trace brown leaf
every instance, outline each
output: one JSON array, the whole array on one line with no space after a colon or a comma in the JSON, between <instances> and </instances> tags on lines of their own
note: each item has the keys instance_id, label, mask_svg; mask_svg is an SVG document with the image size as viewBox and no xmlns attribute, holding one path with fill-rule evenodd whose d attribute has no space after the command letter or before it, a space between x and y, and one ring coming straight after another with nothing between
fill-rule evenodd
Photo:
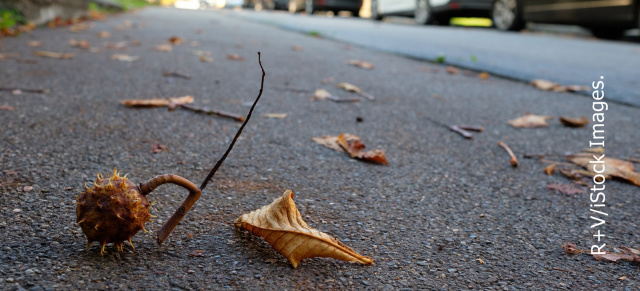
<instances>
[{"instance_id":1,"label":"brown leaf","mask_svg":"<svg viewBox=\"0 0 640 291\"><path fill-rule=\"evenodd\" d=\"M459 70L456 68L451 66L447 66L445 69L446 72L453 75L457 74Z\"/></svg>"},{"instance_id":2,"label":"brown leaf","mask_svg":"<svg viewBox=\"0 0 640 291\"><path fill-rule=\"evenodd\" d=\"M482 73L478 74L478 77L483 80L485 80L489 78L491 76L486 72L480 72Z\"/></svg>"},{"instance_id":3,"label":"brown leaf","mask_svg":"<svg viewBox=\"0 0 640 291\"><path fill-rule=\"evenodd\" d=\"M292 45L292 50L295 51L303 51L304 49L304 48L300 46L294 45L293 47Z\"/></svg>"},{"instance_id":4,"label":"brown leaf","mask_svg":"<svg viewBox=\"0 0 640 291\"><path fill-rule=\"evenodd\" d=\"M323 89L317 89L314 93L314 97L310 100L314 101L323 100L327 99L336 102L357 102L361 100L358 98L341 97L335 96Z\"/></svg>"},{"instance_id":5,"label":"brown leaf","mask_svg":"<svg viewBox=\"0 0 640 291\"><path fill-rule=\"evenodd\" d=\"M588 86L572 85L562 85L546 80L541 79L531 80L530 84L535 87L539 89L545 91L564 92L568 92L587 91L591 89Z\"/></svg>"},{"instance_id":6,"label":"brown leaf","mask_svg":"<svg viewBox=\"0 0 640 291\"><path fill-rule=\"evenodd\" d=\"M559 119L562 124L568 127L583 127L589 124L589 120L587 117L583 116L579 118L572 118L561 116Z\"/></svg>"},{"instance_id":7,"label":"brown leaf","mask_svg":"<svg viewBox=\"0 0 640 291\"><path fill-rule=\"evenodd\" d=\"M138 56L133 56L122 54L115 54L111 56L112 61L113 60L116 60L126 62L131 62L140 60L140 57Z\"/></svg>"},{"instance_id":8,"label":"brown leaf","mask_svg":"<svg viewBox=\"0 0 640 291\"><path fill-rule=\"evenodd\" d=\"M556 166L558 166L555 164L551 164L547 166L543 169L544 173L550 176L554 174Z\"/></svg>"},{"instance_id":9,"label":"brown leaf","mask_svg":"<svg viewBox=\"0 0 640 291\"><path fill-rule=\"evenodd\" d=\"M341 152L345 152L343 148L337 143L337 136L327 136L329 135L325 136L313 137L312 140L328 148Z\"/></svg>"},{"instance_id":10,"label":"brown leaf","mask_svg":"<svg viewBox=\"0 0 640 291\"><path fill-rule=\"evenodd\" d=\"M62 59L70 59L74 57L76 55L73 53L61 53L46 51L35 51L34 54L38 56L51 58Z\"/></svg>"},{"instance_id":11,"label":"brown leaf","mask_svg":"<svg viewBox=\"0 0 640 291\"><path fill-rule=\"evenodd\" d=\"M98 37L101 38L106 38L110 37L110 33L107 31L102 31L98 33Z\"/></svg>"},{"instance_id":12,"label":"brown leaf","mask_svg":"<svg viewBox=\"0 0 640 291\"><path fill-rule=\"evenodd\" d=\"M579 194L584 194L584 190L580 188L577 188L570 184L548 184L547 187L548 190L551 190L559 192L569 196L571 196Z\"/></svg>"},{"instance_id":13,"label":"brown leaf","mask_svg":"<svg viewBox=\"0 0 640 291\"><path fill-rule=\"evenodd\" d=\"M373 64L365 61L357 60L348 60L347 63L353 66L355 66L363 69L370 70L374 69L375 67Z\"/></svg>"},{"instance_id":14,"label":"brown leaf","mask_svg":"<svg viewBox=\"0 0 640 291\"><path fill-rule=\"evenodd\" d=\"M360 143L360 137L353 135L344 133L337 136L337 143L346 150L349 154L351 158L361 159L365 161L387 165L389 164L386 158L384 150L377 149L364 152L362 151L365 147L364 143Z\"/></svg>"},{"instance_id":15,"label":"brown leaf","mask_svg":"<svg viewBox=\"0 0 640 291\"><path fill-rule=\"evenodd\" d=\"M519 128L547 127L548 126L547 119L551 119L553 116L548 116L536 115L528 113L521 117L508 121L509 124L514 127Z\"/></svg>"},{"instance_id":16,"label":"brown leaf","mask_svg":"<svg viewBox=\"0 0 640 291\"><path fill-rule=\"evenodd\" d=\"M592 153L605 153L605 151L604 147L598 146L600 147L587 148L583 148L581 151L581 152Z\"/></svg>"},{"instance_id":17,"label":"brown leaf","mask_svg":"<svg viewBox=\"0 0 640 291\"><path fill-rule=\"evenodd\" d=\"M18 108L7 105L0 105L0 110L15 111L19 110L18 109Z\"/></svg>"},{"instance_id":18,"label":"brown leaf","mask_svg":"<svg viewBox=\"0 0 640 291\"><path fill-rule=\"evenodd\" d=\"M123 41L119 42L113 43L108 43L107 46L108 49L115 50L125 50L125 49L127 46L127 42Z\"/></svg>"},{"instance_id":19,"label":"brown leaf","mask_svg":"<svg viewBox=\"0 0 640 291\"><path fill-rule=\"evenodd\" d=\"M31 41L30 41L26 44L30 47L39 47L43 45L42 41L33 40Z\"/></svg>"},{"instance_id":20,"label":"brown leaf","mask_svg":"<svg viewBox=\"0 0 640 291\"><path fill-rule=\"evenodd\" d=\"M177 106L182 104L186 104L193 103L194 99L192 96L187 95L187 96L178 97L172 98L163 98L141 99L134 99L122 100L118 102L128 107L132 107L136 108L141 107L162 107Z\"/></svg>"},{"instance_id":21,"label":"brown leaf","mask_svg":"<svg viewBox=\"0 0 640 291\"><path fill-rule=\"evenodd\" d=\"M375 97L371 95L361 91L358 87L352 84L345 82L340 83L336 84L336 87L340 88L348 92L356 93L371 100L373 100L376 98Z\"/></svg>"},{"instance_id":22,"label":"brown leaf","mask_svg":"<svg viewBox=\"0 0 640 291\"><path fill-rule=\"evenodd\" d=\"M154 153L160 153L164 151L168 151L168 148L161 144L155 143L151 145L151 151Z\"/></svg>"},{"instance_id":23,"label":"brown leaf","mask_svg":"<svg viewBox=\"0 0 640 291\"><path fill-rule=\"evenodd\" d=\"M202 54L199 58L200 61L203 62L213 62L213 58L209 56L203 55Z\"/></svg>"},{"instance_id":24,"label":"brown leaf","mask_svg":"<svg viewBox=\"0 0 640 291\"><path fill-rule=\"evenodd\" d=\"M69 44L71 47L75 47L83 49L88 49L90 48L90 44L88 41L84 40L80 40L70 39L69 42Z\"/></svg>"},{"instance_id":25,"label":"brown leaf","mask_svg":"<svg viewBox=\"0 0 640 291\"><path fill-rule=\"evenodd\" d=\"M314 93L313 101L319 100L323 100L326 99L332 95L326 90L322 89L317 89Z\"/></svg>"},{"instance_id":26,"label":"brown leaf","mask_svg":"<svg viewBox=\"0 0 640 291\"><path fill-rule=\"evenodd\" d=\"M230 60L239 61L244 61L245 59L244 57L240 56L237 54L227 54L226 58Z\"/></svg>"},{"instance_id":27,"label":"brown leaf","mask_svg":"<svg viewBox=\"0 0 640 291\"><path fill-rule=\"evenodd\" d=\"M183 40L183 39L177 36L172 36L169 40L169 42L173 45L177 45L175 46L182 44Z\"/></svg>"},{"instance_id":28,"label":"brown leaf","mask_svg":"<svg viewBox=\"0 0 640 291\"><path fill-rule=\"evenodd\" d=\"M628 261L633 262L640 263L640 251L630 248L623 246L619 247L621 248L615 249L620 252L609 252L605 254L591 254L595 259L599 261L603 259L608 261L615 262L619 260Z\"/></svg>"},{"instance_id":29,"label":"brown leaf","mask_svg":"<svg viewBox=\"0 0 640 291\"><path fill-rule=\"evenodd\" d=\"M291 190L286 190L281 197L276 199L269 205L239 217L234 223L237 228L246 230L263 238L278 252L288 259L295 269L303 259L317 257L328 257L346 261L351 261L369 265L373 263L372 259L361 255L335 238L308 226L303 220L293 200L294 195Z\"/></svg>"},{"instance_id":30,"label":"brown leaf","mask_svg":"<svg viewBox=\"0 0 640 291\"><path fill-rule=\"evenodd\" d=\"M267 113L263 115L264 117L269 118L278 119L282 119L286 118L287 114L285 113Z\"/></svg>"},{"instance_id":31,"label":"brown leaf","mask_svg":"<svg viewBox=\"0 0 640 291\"><path fill-rule=\"evenodd\" d=\"M565 250L567 254L580 254L584 252L583 250L579 250L577 246L574 244L569 242L565 242L561 247Z\"/></svg>"},{"instance_id":32,"label":"brown leaf","mask_svg":"<svg viewBox=\"0 0 640 291\"><path fill-rule=\"evenodd\" d=\"M172 46L168 44L161 44L163 45L158 45L154 47L154 50L162 52L171 52L172 50Z\"/></svg>"},{"instance_id":33,"label":"brown leaf","mask_svg":"<svg viewBox=\"0 0 640 291\"><path fill-rule=\"evenodd\" d=\"M188 256L193 257L203 257L204 255L204 250L196 250L192 251L192 252L188 254Z\"/></svg>"},{"instance_id":34,"label":"brown leaf","mask_svg":"<svg viewBox=\"0 0 640 291\"><path fill-rule=\"evenodd\" d=\"M586 169L587 169L586 174L593 176L600 174L606 178L615 177L624 179L640 187L640 173L634 172L634 167L632 163L614 158L603 157L604 154L600 155L583 153L578 153L578 154L567 156L567 159L571 162ZM593 171L595 165L604 165L604 170L600 173L596 173ZM598 159L605 163L590 163L591 161L595 161ZM595 166L600 170L601 166Z\"/></svg>"}]
</instances>

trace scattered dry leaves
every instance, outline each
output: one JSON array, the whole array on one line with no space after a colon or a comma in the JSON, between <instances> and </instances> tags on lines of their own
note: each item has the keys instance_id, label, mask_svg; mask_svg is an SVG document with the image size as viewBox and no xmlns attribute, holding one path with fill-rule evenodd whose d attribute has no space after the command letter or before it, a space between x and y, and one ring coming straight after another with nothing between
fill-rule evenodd
<instances>
[{"instance_id":1,"label":"scattered dry leaves","mask_svg":"<svg viewBox=\"0 0 640 291\"><path fill-rule=\"evenodd\" d=\"M161 44L163 45L158 45L154 47L154 50L162 52L171 52L173 48L172 47L171 45L167 44Z\"/></svg>"},{"instance_id":2,"label":"scattered dry leaves","mask_svg":"<svg viewBox=\"0 0 640 291\"><path fill-rule=\"evenodd\" d=\"M237 54L227 54L226 58L230 60L239 61L244 61L245 59L244 57L240 56Z\"/></svg>"},{"instance_id":3,"label":"scattered dry leaves","mask_svg":"<svg viewBox=\"0 0 640 291\"><path fill-rule=\"evenodd\" d=\"M293 200L294 195L291 190L286 190L281 197L276 199L270 204L252 212L241 216L233 223L237 228L246 230L265 239L274 249L288 259L295 269L303 259L317 257L328 257L346 261L351 261L369 265L373 263L373 259L361 255L335 238L308 226L303 220Z\"/></svg>"},{"instance_id":4,"label":"scattered dry leaves","mask_svg":"<svg viewBox=\"0 0 640 291\"><path fill-rule=\"evenodd\" d=\"M83 49L88 49L90 48L90 44L88 41L84 40L76 40L72 38L72 39L69 40L69 44L71 47L75 47Z\"/></svg>"},{"instance_id":5,"label":"scattered dry leaves","mask_svg":"<svg viewBox=\"0 0 640 291\"><path fill-rule=\"evenodd\" d=\"M574 187L573 185L569 184L557 184L553 183L555 184L548 184L546 188L550 190L556 191L569 196L573 196L579 194L584 194L584 190L580 188Z\"/></svg>"},{"instance_id":6,"label":"scattered dry leaves","mask_svg":"<svg viewBox=\"0 0 640 291\"><path fill-rule=\"evenodd\" d=\"M445 69L446 72L453 75L457 74L460 71L456 68L451 66L447 66Z\"/></svg>"},{"instance_id":7,"label":"scattered dry leaves","mask_svg":"<svg viewBox=\"0 0 640 291\"><path fill-rule=\"evenodd\" d=\"M115 54L111 56L112 61L113 60L116 60L126 62L131 62L140 60L140 57L138 56L133 56L122 54Z\"/></svg>"},{"instance_id":8,"label":"scattered dry leaves","mask_svg":"<svg viewBox=\"0 0 640 291\"><path fill-rule=\"evenodd\" d=\"M376 67L373 64L365 61L357 60L347 60L347 63L350 65L358 67L363 69L370 70L374 69Z\"/></svg>"},{"instance_id":9,"label":"scattered dry leaves","mask_svg":"<svg viewBox=\"0 0 640 291\"><path fill-rule=\"evenodd\" d=\"M173 98L163 98L141 99L134 99L122 100L118 102L128 107L138 108L159 107L173 107L178 106L184 104L189 104L194 102L194 98L188 95L188 96L177 97Z\"/></svg>"},{"instance_id":10,"label":"scattered dry leaves","mask_svg":"<svg viewBox=\"0 0 640 291\"><path fill-rule=\"evenodd\" d=\"M285 113L267 113L263 115L264 117L269 118L278 119L282 119L286 118L287 114Z\"/></svg>"},{"instance_id":11,"label":"scattered dry leaves","mask_svg":"<svg viewBox=\"0 0 640 291\"><path fill-rule=\"evenodd\" d=\"M39 47L43 45L42 41L33 40L31 41L30 41L26 44L30 47Z\"/></svg>"},{"instance_id":12,"label":"scattered dry leaves","mask_svg":"<svg viewBox=\"0 0 640 291\"><path fill-rule=\"evenodd\" d=\"M599 156L586 153L579 153L577 154L567 156L567 160L579 166L583 167L588 170L583 172L588 175L593 176L600 174L607 178L614 177L626 180L640 187L640 173L634 172L634 167L632 163L625 161L613 158L604 157L604 154ZM602 173L596 173L591 171L595 165L603 165L604 169ZM592 163L592 161L599 161L604 163ZM602 166L597 166L599 170Z\"/></svg>"},{"instance_id":13,"label":"scattered dry leaves","mask_svg":"<svg viewBox=\"0 0 640 291\"><path fill-rule=\"evenodd\" d=\"M554 174L555 170L557 165L555 164L550 164L543 169L544 173L550 176Z\"/></svg>"},{"instance_id":14,"label":"scattered dry leaves","mask_svg":"<svg viewBox=\"0 0 640 291\"><path fill-rule=\"evenodd\" d=\"M582 116L579 118L571 118L563 116L559 117L560 122L564 125L564 126L576 128L583 127L589 124L589 120L586 116Z\"/></svg>"},{"instance_id":15,"label":"scattered dry leaves","mask_svg":"<svg viewBox=\"0 0 640 291\"><path fill-rule=\"evenodd\" d=\"M530 84L540 90L546 91L563 92L568 92L587 91L591 89L588 86L572 85L565 86L546 80L541 79L531 80Z\"/></svg>"},{"instance_id":16,"label":"scattered dry leaves","mask_svg":"<svg viewBox=\"0 0 640 291\"><path fill-rule=\"evenodd\" d=\"M551 116L536 115L528 113L521 117L508 121L511 126L518 128L524 128L545 127L549 126L546 120L553 118Z\"/></svg>"},{"instance_id":17,"label":"scattered dry leaves","mask_svg":"<svg viewBox=\"0 0 640 291\"><path fill-rule=\"evenodd\" d=\"M173 45L179 45L183 43L183 39L177 36L173 36L168 39L169 43Z\"/></svg>"},{"instance_id":18,"label":"scattered dry leaves","mask_svg":"<svg viewBox=\"0 0 640 291\"><path fill-rule=\"evenodd\" d=\"M105 30L106 31L102 31L98 33L98 37L101 38L108 38L110 37L110 33L109 32Z\"/></svg>"},{"instance_id":19,"label":"scattered dry leaves","mask_svg":"<svg viewBox=\"0 0 640 291\"><path fill-rule=\"evenodd\" d=\"M73 53L61 53L46 51L35 51L34 54L41 57L55 58L58 59L70 59L74 57L76 55Z\"/></svg>"},{"instance_id":20,"label":"scattered dry leaves","mask_svg":"<svg viewBox=\"0 0 640 291\"><path fill-rule=\"evenodd\" d=\"M7 105L0 105L0 110L15 111L19 110L18 109L18 108Z\"/></svg>"}]
</instances>

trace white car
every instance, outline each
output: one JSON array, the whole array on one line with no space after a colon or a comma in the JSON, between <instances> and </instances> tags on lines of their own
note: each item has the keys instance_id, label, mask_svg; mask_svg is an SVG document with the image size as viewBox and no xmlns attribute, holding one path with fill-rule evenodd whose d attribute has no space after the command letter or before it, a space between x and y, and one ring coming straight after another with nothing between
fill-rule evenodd
<instances>
[{"instance_id":1,"label":"white car","mask_svg":"<svg viewBox=\"0 0 640 291\"><path fill-rule=\"evenodd\" d=\"M420 24L431 24L448 25L451 17L491 17L491 12L493 1L489 0L371 0L371 19L381 20L383 16L397 15L400 16L413 16L416 22Z\"/></svg>"}]
</instances>

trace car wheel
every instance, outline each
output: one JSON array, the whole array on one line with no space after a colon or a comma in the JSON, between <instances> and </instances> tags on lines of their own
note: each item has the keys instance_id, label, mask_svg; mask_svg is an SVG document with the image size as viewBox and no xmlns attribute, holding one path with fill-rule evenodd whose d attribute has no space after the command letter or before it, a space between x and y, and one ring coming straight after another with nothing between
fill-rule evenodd
<instances>
[{"instance_id":1,"label":"car wheel","mask_svg":"<svg viewBox=\"0 0 640 291\"><path fill-rule=\"evenodd\" d=\"M514 31L521 30L524 26L524 22L522 18L521 8L517 0L496 0L493 2L492 13L492 18L493 24L497 29L505 31L507 30Z\"/></svg>"},{"instance_id":2,"label":"car wheel","mask_svg":"<svg viewBox=\"0 0 640 291\"><path fill-rule=\"evenodd\" d=\"M417 0L416 3L416 8L414 14L414 18L417 24L432 24L433 20L432 14L428 0Z\"/></svg>"},{"instance_id":3,"label":"car wheel","mask_svg":"<svg viewBox=\"0 0 640 291\"><path fill-rule=\"evenodd\" d=\"M378 13L378 0L371 0L371 19L378 21L383 19L382 15Z\"/></svg>"},{"instance_id":4,"label":"car wheel","mask_svg":"<svg viewBox=\"0 0 640 291\"><path fill-rule=\"evenodd\" d=\"M308 15L312 15L314 13L313 0L306 0L305 3L305 10Z\"/></svg>"}]
</instances>

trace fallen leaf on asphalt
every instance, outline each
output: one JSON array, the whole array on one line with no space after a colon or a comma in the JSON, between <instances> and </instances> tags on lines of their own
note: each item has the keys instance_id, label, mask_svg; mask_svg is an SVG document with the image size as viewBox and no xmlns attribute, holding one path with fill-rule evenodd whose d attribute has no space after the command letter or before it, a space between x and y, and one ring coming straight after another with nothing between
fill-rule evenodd
<instances>
[{"instance_id":1,"label":"fallen leaf on asphalt","mask_svg":"<svg viewBox=\"0 0 640 291\"><path fill-rule=\"evenodd\" d=\"M213 62L213 58L208 56L203 55L199 57L199 60L202 62Z\"/></svg>"},{"instance_id":2,"label":"fallen leaf on asphalt","mask_svg":"<svg viewBox=\"0 0 640 291\"><path fill-rule=\"evenodd\" d=\"M357 60L349 60L346 62L350 65L358 67L363 69L370 70L374 69L375 67L373 64L365 61Z\"/></svg>"},{"instance_id":3,"label":"fallen leaf on asphalt","mask_svg":"<svg viewBox=\"0 0 640 291\"><path fill-rule=\"evenodd\" d=\"M580 254L586 251L583 250L579 250L577 246L574 244L569 242L565 242L561 247L564 249L567 254Z\"/></svg>"},{"instance_id":4,"label":"fallen leaf on asphalt","mask_svg":"<svg viewBox=\"0 0 640 291\"><path fill-rule=\"evenodd\" d=\"M483 259L479 258L475 259L477 261L481 264L485 264L485 261Z\"/></svg>"},{"instance_id":5,"label":"fallen leaf on asphalt","mask_svg":"<svg viewBox=\"0 0 640 291\"><path fill-rule=\"evenodd\" d=\"M589 124L589 120L587 117L583 116L579 118L571 118L562 116L558 118L562 124L568 127L575 127L573 128L583 127Z\"/></svg>"},{"instance_id":6,"label":"fallen leaf on asphalt","mask_svg":"<svg viewBox=\"0 0 640 291\"><path fill-rule=\"evenodd\" d=\"M489 78L490 76L489 74L485 72L480 72L482 73L478 74L478 77L483 80L485 80Z\"/></svg>"},{"instance_id":7,"label":"fallen leaf on asphalt","mask_svg":"<svg viewBox=\"0 0 640 291\"><path fill-rule=\"evenodd\" d=\"M555 164L550 164L543 169L544 173L550 176L554 174L557 165Z\"/></svg>"},{"instance_id":8,"label":"fallen leaf on asphalt","mask_svg":"<svg viewBox=\"0 0 640 291\"><path fill-rule=\"evenodd\" d=\"M264 117L269 118L278 119L282 119L286 118L287 114L285 113L267 113L263 115Z\"/></svg>"},{"instance_id":9,"label":"fallen leaf on asphalt","mask_svg":"<svg viewBox=\"0 0 640 291\"><path fill-rule=\"evenodd\" d=\"M118 102L128 107L140 108L149 107L164 107L175 106L185 104L189 104L194 102L194 98L191 96L181 96L183 97L167 98L163 98L141 99L134 99L122 100Z\"/></svg>"},{"instance_id":10,"label":"fallen leaf on asphalt","mask_svg":"<svg viewBox=\"0 0 640 291\"><path fill-rule=\"evenodd\" d=\"M20 58L20 55L16 53L0 53L0 60L4 60L10 58Z\"/></svg>"},{"instance_id":11,"label":"fallen leaf on asphalt","mask_svg":"<svg viewBox=\"0 0 640 291\"><path fill-rule=\"evenodd\" d=\"M130 45L133 46L140 46L141 44L141 42L139 41L133 40L135 41L131 41Z\"/></svg>"},{"instance_id":12,"label":"fallen leaf on asphalt","mask_svg":"<svg viewBox=\"0 0 640 291\"><path fill-rule=\"evenodd\" d=\"M239 61L244 61L245 59L244 57L240 56L237 54L227 54L226 58L230 60Z\"/></svg>"},{"instance_id":13,"label":"fallen leaf on asphalt","mask_svg":"<svg viewBox=\"0 0 640 291\"><path fill-rule=\"evenodd\" d=\"M625 280L628 278L625 276L622 276L616 279L620 280Z\"/></svg>"},{"instance_id":14,"label":"fallen leaf on asphalt","mask_svg":"<svg viewBox=\"0 0 640 291\"><path fill-rule=\"evenodd\" d=\"M15 111L19 110L18 109L18 108L7 105L1 105L0 108L0 110Z\"/></svg>"},{"instance_id":15,"label":"fallen leaf on asphalt","mask_svg":"<svg viewBox=\"0 0 640 291\"><path fill-rule=\"evenodd\" d=\"M69 44L71 47L75 47L83 49L88 49L90 48L90 44L88 41L84 40L76 40L72 38L72 39L69 40Z\"/></svg>"},{"instance_id":16,"label":"fallen leaf on asphalt","mask_svg":"<svg viewBox=\"0 0 640 291\"><path fill-rule=\"evenodd\" d=\"M294 45L293 47L292 45L292 50L295 51L303 51L304 49L304 48L300 46Z\"/></svg>"},{"instance_id":17,"label":"fallen leaf on asphalt","mask_svg":"<svg viewBox=\"0 0 640 291\"><path fill-rule=\"evenodd\" d=\"M566 195L571 196L584 193L584 190L580 188L574 187L573 185L569 184L557 184L553 183L555 184L548 184L546 188L550 190L556 191Z\"/></svg>"},{"instance_id":18,"label":"fallen leaf on asphalt","mask_svg":"<svg viewBox=\"0 0 640 291\"><path fill-rule=\"evenodd\" d=\"M604 147L602 147L598 146L600 147L587 148L583 148L581 151L581 152L592 153L605 153L605 151Z\"/></svg>"},{"instance_id":19,"label":"fallen leaf on asphalt","mask_svg":"<svg viewBox=\"0 0 640 291\"><path fill-rule=\"evenodd\" d=\"M188 256L193 257L203 257L204 255L204 250L196 250L192 251L192 252L188 254Z\"/></svg>"},{"instance_id":20,"label":"fallen leaf on asphalt","mask_svg":"<svg viewBox=\"0 0 640 291\"><path fill-rule=\"evenodd\" d=\"M38 56L51 58L62 59L70 59L74 57L76 55L73 53L61 53L46 51L35 51L34 54Z\"/></svg>"},{"instance_id":21,"label":"fallen leaf on asphalt","mask_svg":"<svg viewBox=\"0 0 640 291\"><path fill-rule=\"evenodd\" d=\"M115 50L123 50L127 47L127 43L126 41L122 41L120 42L112 43L108 43L107 46L108 49Z\"/></svg>"},{"instance_id":22,"label":"fallen leaf on asphalt","mask_svg":"<svg viewBox=\"0 0 640 291\"><path fill-rule=\"evenodd\" d=\"M110 37L110 33L107 31L102 31L98 33L98 37L101 38L106 38Z\"/></svg>"},{"instance_id":23,"label":"fallen leaf on asphalt","mask_svg":"<svg viewBox=\"0 0 640 291\"><path fill-rule=\"evenodd\" d=\"M457 74L459 70L456 68L451 66L447 66L445 69L446 72L453 75Z\"/></svg>"},{"instance_id":24,"label":"fallen leaf on asphalt","mask_svg":"<svg viewBox=\"0 0 640 291\"><path fill-rule=\"evenodd\" d=\"M607 261L615 262L619 260L640 263L640 252L639 250L623 246L617 248L613 248L618 252L608 252L605 254L591 254L595 259L599 261L603 259Z\"/></svg>"},{"instance_id":25,"label":"fallen leaf on asphalt","mask_svg":"<svg viewBox=\"0 0 640 291\"><path fill-rule=\"evenodd\" d=\"M160 153L166 151L168 151L168 149L167 147L163 145L158 143L155 143L151 145L151 151L154 153Z\"/></svg>"},{"instance_id":26,"label":"fallen leaf on asphalt","mask_svg":"<svg viewBox=\"0 0 640 291\"><path fill-rule=\"evenodd\" d=\"M337 140L337 136L327 136L329 135L325 136L313 137L312 140L328 148L341 152L345 152L343 148L338 144Z\"/></svg>"},{"instance_id":27,"label":"fallen leaf on asphalt","mask_svg":"<svg viewBox=\"0 0 640 291\"><path fill-rule=\"evenodd\" d=\"M154 50L162 52L171 52L172 50L172 46L168 44L164 44L162 45L158 45L154 47Z\"/></svg>"},{"instance_id":28,"label":"fallen leaf on asphalt","mask_svg":"<svg viewBox=\"0 0 640 291\"><path fill-rule=\"evenodd\" d=\"M350 157L353 158L363 160L369 162L387 165L389 164L386 158L384 150L378 149L368 151L364 152L362 151L365 147L364 143L360 143L360 137L353 135L344 133L337 136L337 143L344 149L349 153Z\"/></svg>"},{"instance_id":29,"label":"fallen leaf on asphalt","mask_svg":"<svg viewBox=\"0 0 640 291\"><path fill-rule=\"evenodd\" d=\"M39 47L43 45L42 41L38 41L35 40L31 41L30 41L26 44L30 47Z\"/></svg>"},{"instance_id":30,"label":"fallen leaf on asphalt","mask_svg":"<svg viewBox=\"0 0 640 291\"><path fill-rule=\"evenodd\" d=\"M632 163L614 158L603 157L604 155L600 155L584 153L579 153L577 154L567 156L567 160L579 166L583 167L588 170L584 173L593 176L600 174L606 178L615 177L626 180L640 187L640 173L634 172L634 167ZM602 173L596 173L592 171L594 169L594 165L603 165L604 169ZM591 162L598 160L605 163L593 163ZM601 166L595 166L600 170Z\"/></svg>"},{"instance_id":31,"label":"fallen leaf on asphalt","mask_svg":"<svg viewBox=\"0 0 640 291\"><path fill-rule=\"evenodd\" d=\"M340 88L348 92L356 93L371 100L373 100L376 98L375 97L369 94L362 92L361 89L354 85L346 82L344 82L336 84L336 87Z\"/></svg>"},{"instance_id":32,"label":"fallen leaf on asphalt","mask_svg":"<svg viewBox=\"0 0 640 291\"><path fill-rule=\"evenodd\" d=\"M69 29L70 31L75 33L83 31L91 28L94 27L95 24L92 22L82 22L70 26Z\"/></svg>"},{"instance_id":33,"label":"fallen leaf on asphalt","mask_svg":"<svg viewBox=\"0 0 640 291\"><path fill-rule=\"evenodd\" d=\"M171 36L173 37L169 38L169 42L173 45L178 45L182 44L183 40L183 39L177 36Z\"/></svg>"},{"instance_id":34,"label":"fallen leaf on asphalt","mask_svg":"<svg viewBox=\"0 0 640 291\"><path fill-rule=\"evenodd\" d=\"M333 95L326 90L322 89L317 89L314 93L314 97L310 100L314 101L323 100L327 99L336 102L357 102L361 100L358 98L339 97Z\"/></svg>"},{"instance_id":35,"label":"fallen leaf on asphalt","mask_svg":"<svg viewBox=\"0 0 640 291\"><path fill-rule=\"evenodd\" d=\"M115 54L111 56L112 61L113 60L116 60L126 62L131 62L140 60L140 57L138 56L133 56L122 54Z\"/></svg>"},{"instance_id":36,"label":"fallen leaf on asphalt","mask_svg":"<svg viewBox=\"0 0 640 291\"><path fill-rule=\"evenodd\" d=\"M539 89L545 91L564 92L568 92L587 91L591 89L587 86L573 85L569 85L565 86L546 80L541 79L531 80L530 84L535 87Z\"/></svg>"},{"instance_id":37,"label":"fallen leaf on asphalt","mask_svg":"<svg viewBox=\"0 0 640 291\"><path fill-rule=\"evenodd\" d=\"M547 127L548 125L547 120L552 118L552 116L535 115L528 113L521 117L508 121L508 123L514 127L518 128L522 128Z\"/></svg>"},{"instance_id":38,"label":"fallen leaf on asphalt","mask_svg":"<svg viewBox=\"0 0 640 291\"><path fill-rule=\"evenodd\" d=\"M369 265L373 263L372 259L361 255L335 238L308 226L303 220L293 200L294 195L291 190L286 190L281 197L276 199L270 204L252 212L241 216L234 222L236 228L246 230L265 239L276 251L288 259L295 269L303 259L317 257L328 257L345 261L351 261Z\"/></svg>"}]
</instances>

